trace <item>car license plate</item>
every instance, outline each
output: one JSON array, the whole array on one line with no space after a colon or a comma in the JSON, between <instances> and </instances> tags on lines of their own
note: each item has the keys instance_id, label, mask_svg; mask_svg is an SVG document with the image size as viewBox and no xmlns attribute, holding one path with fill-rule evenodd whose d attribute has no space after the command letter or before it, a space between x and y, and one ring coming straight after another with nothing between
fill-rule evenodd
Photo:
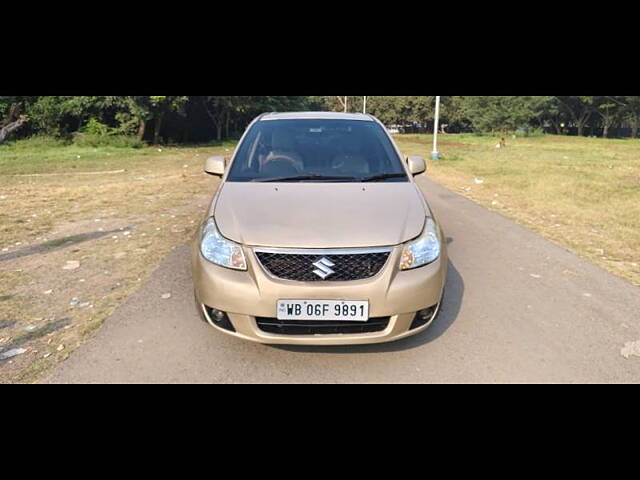
<instances>
[{"instance_id":1,"label":"car license plate","mask_svg":"<svg viewBox=\"0 0 640 480\"><path fill-rule=\"evenodd\" d=\"M277 316L278 320L296 320L319 321L346 321L367 322L369 319L369 305L368 301L347 301L325 300L279 300L277 306Z\"/></svg>"}]
</instances>

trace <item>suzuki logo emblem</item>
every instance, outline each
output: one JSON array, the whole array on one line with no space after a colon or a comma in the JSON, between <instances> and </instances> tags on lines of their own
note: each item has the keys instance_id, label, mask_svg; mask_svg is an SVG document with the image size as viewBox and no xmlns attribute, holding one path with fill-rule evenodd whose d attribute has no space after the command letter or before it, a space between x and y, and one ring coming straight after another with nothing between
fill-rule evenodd
<instances>
[{"instance_id":1,"label":"suzuki logo emblem","mask_svg":"<svg viewBox=\"0 0 640 480\"><path fill-rule=\"evenodd\" d=\"M330 268L336 265L327 258L325 257L320 260L314 263L313 262L313 266L317 268L313 273L319 277L324 280L336 272Z\"/></svg>"}]
</instances>

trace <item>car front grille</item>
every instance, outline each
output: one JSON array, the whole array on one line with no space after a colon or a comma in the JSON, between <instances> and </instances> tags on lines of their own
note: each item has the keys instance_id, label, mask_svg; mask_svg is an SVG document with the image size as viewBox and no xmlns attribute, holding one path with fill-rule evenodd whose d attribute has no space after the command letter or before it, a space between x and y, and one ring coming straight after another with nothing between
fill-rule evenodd
<instances>
[{"instance_id":1,"label":"car front grille","mask_svg":"<svg viewBox=\"0 0 640 480\"><path fill-rule=\"evenodd\" d=\"M370 319L366 322L334 321L302 321L286 320L282 321L274 318L269 318L257 317L256 320L258 326L263 332L280 335L320 335L343 334L360 334L380 332L385 330L388 326L390 321L390 317L376 318Z\"/></svg>"},{"instance_id":2,"label":"car front grille","mask_svg":"<svg viewBox=\"0 0 640 480\"><path fill-rule=\"evenodd\" d=\"M298 252L255 250L256 255L265 270L273 276L281 279L305 282L316 282L325 281L332 282L362 280L376 276L382 270L390 255L392 249L378 249L376 250L339 252L341 251L318 251Z\"/></svg>"}]
</instances>

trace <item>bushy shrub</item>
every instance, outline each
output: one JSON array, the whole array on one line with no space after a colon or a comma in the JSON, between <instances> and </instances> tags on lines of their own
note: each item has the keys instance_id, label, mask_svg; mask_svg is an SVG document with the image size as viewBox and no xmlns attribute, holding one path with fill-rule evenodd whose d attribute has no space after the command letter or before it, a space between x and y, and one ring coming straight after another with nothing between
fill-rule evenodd
<instances>
[{"instance_id":1,"label":"bushy shrub","mask_svg":"<svg viewBox=\"0 0 640 480\"><path fill-rule=\"evenodd\" d=\"M88 135L102 136L111 135L111 130L107 124L101 123L98 119L94 118L90 118L86 125L85 125L82 132Z\"/></svg>"},{"instance_id":2,"label":"bushy shrub","mask_svg":"<svg viewBox=\"0 0 640 480\"><path fill-rule=\"evenodd\" d=\"M523 131L525 132L518 131L518 135L522 134L525 137L538 137L543 136L546 134L543 129L539 128L530 128Z\"/></svg>"},{"instance_id":3,"label":"bushy shrub","mask_svg":"<svg viewBox=\"0 0 640 480\"><path fill-rule=\"evenodd\" d=\"M121 130L117 128L112 128L95 118L90 118L82 130L82 132L78 132L73 135L73 143L78 146L98 148L97 147L135 148L142 148L146 144L137 138L129 135L123 134Z\"/></svg>"},{"instance_id":4,"label":"bushy shrub","mask_svg":"<svg viewBox=\"0 0 640 480\"><path fill-rule=\"evenodd\" d=\"M73 143L79 146L96 148L101 147L130 148L142 148L146 146L144 142L139 140L137 137L125 135L108 135L96 134L83 133L74 135Z\"/></svg>"},{"instance_id":5,"label":"bushy shrub","mask_svg":"<svg viewBox=\"0 0 640 480\"><path fill-rule=\"evenodd\" d=\"M112 129L113 134L124 135L128 136L137 133L140 124L139 119L133 117L130 113L126 112L118 112L115 116L118 126Z\"/></svg>"},{"instance_id":6,"label":"bushy shrub","mask_svg":"<svg viewBox=\"0 0 640 480\"><path fill-rule=\"evenodd\" d=\"M71 97L44 96L36 97L36 101L33 103L26 102L27 108L26 112L30 119L29 123L29 127L35 129L36 132L49 136L61 137L70 131L71 127L73 112L75 111Z\"/></svg>"}]
</instances>

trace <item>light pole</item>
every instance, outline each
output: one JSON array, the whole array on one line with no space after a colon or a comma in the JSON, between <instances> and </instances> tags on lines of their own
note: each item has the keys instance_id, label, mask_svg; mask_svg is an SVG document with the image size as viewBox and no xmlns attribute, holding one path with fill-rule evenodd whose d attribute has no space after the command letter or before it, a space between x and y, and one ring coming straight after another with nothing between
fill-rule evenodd
<instances>
[{"instance_id":1,"label":"light pole","mask_svg":"<svg viewBox=\"0 0 640 480\"><path fill-rule=\"evenodd\" d=\"M440 96L436 96L435 116L434 125L434 136L433 145L432 160L440 160L440 155L438 151L438 143L437 145L438 137L439 124L440 108Z\"/></svg>"},{"instance_id":2,"label":"light pole","mask_svg":"<svg viewBox=\"0 0 640 480\"><path fill-rule=\"evenodd\" d=\"M364 96L363 105L363 114L366 114L367 104L367 96Z\"/></svg>"}]
</instances>

